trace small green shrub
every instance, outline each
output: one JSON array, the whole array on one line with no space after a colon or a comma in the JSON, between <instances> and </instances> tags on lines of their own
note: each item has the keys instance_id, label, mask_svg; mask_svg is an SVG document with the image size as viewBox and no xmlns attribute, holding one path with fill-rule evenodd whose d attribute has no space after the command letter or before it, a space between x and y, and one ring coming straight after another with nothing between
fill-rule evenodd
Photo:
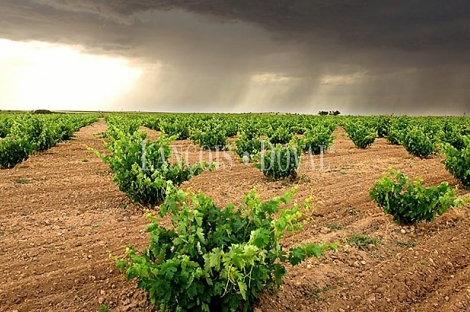
<instances>
[{"instance_id":1,"label":"small green shrub","mask_svg":"<svg viewBox=\"0 0 470 312\"><path fill-rule=\"evenodd\" d=\"M388 142L394 145L400 145L402 140L403 140L403 132L398 129L393 125L388 129L387 135L386 133L386 138Z\"/></svg>"},{"instance_id":2,"label":"small green shrub","mask_svg":"<svg viewBox=\"0 0 470 312\"><path fill-rule=\"evenodd\" d=\"M268 139L271 143L276 144L285 144L289 143L292 139L293 137L293 133L289 131L289 129L285 127L282 126L272 130L270 134L268 135Z\"/></svg>"},{"instance_id":3,"label":"small green shrub","mask_svg":"<svg viewBox=\"0 0 470 312\"><path fill-rule=\"evenodd\" d=\"M418 126L414 126L407 129L405 133L403 134L403 138L401 143L406 150L411 154L418 157L423 158L427 158L431 155L435 153L436 149L436 140L426 134L424 130Z\"/></svg>"},{"instance_id":4,"label":"small green shrub","mask_svg":"<svg viewBox=\"0 0 470 312\"><path fill-rule=\"evenodd\" d=\"M280 144L278 144L274 147L271 146L271 150L263 150L260 158L260 163L255 164L255 167L261 170L266 177L271 180L279 180L289 177L294 180L297 176L297 170L300 164L301 156L296 147L288 146L283 146Z\"/></svg>"},{"instance_id":5,"label":"small green shrub","mask_svg":"<svg viewBox=\"0 0 470 312\"><path fill-rule=\"evenodd\" d=\"M380 239L366 235L355 235L346 239L346 242L350 245L354 246L357 248L361 250L367 250L369 249L369 245L375 245L375 246L380 243Z\"/></svg>"},{"instance_id":6,"label":"small green shrub","mask_svg":"<svg viewBox=\"0 0 470 312\"><path fill-rule=\"evenodd\" d=\"M239 137L235 140L235 145L236 147L235 151L238 156L242 158L247 155L250 159L261 152L262 145L262 141L261 140L257 138L253 138L249 139L246 135L245 133L241 133Z\"/></svg>"},{"instance_id":7,"label":"small green shrub","mask_svg":"<svg viewBox=\"0 0 470 312\"><path fill-rule=\"evenodd\" d=\"M56 126L58 127L57 131L60 133L59 138L60 141L64 141L72 139L74 135L75 130L76 130L74 126L70 122L66 122L62 121Z\"/></svg>"},{"instance_id":8,"label":"small green shrub","mask_svg":"<svg viewBox=\"0 0 470 312\"><path fill-rule=\"evenodd\" d=\"M439 186L431 187L427 187L422 186L422 180L418 179L411 183L403 173L391 170L390 175L384 175L381 180L376 181L370 191L371 198L383 209L386 214L391 214L397 223L406 225L419 223L421 221L431 221L435 219L436 215L441 215L453 206L460 206L464 201L455 198L455 191L451 188L447 182L442 182Z\"/></svg>"},{"instance_id":9,"label":"small green shrub","mask_svg":"<svg viewBox=\"0 0 470 312\"><path fill-rule=\"evenodd\" d=\"M37 148L37 142L40 136L44 126L42 120L39 116L34 116L28 114L16 119L11 128L10 127L10 132L9 136L15 138L20 139L27 139L35 151Z\"/></svg>"},{"instance_id":10,"label":"small green shrub","mask_svg":"<svg viewBox=\"0 0 470 312\"><path fill-rule=\"evenodd\" d=\"M169 180L177 186L202 172L210 165L201 163L200 164L188 165L183 164L182 160L178 163L169 163L172 155L170 144L176 137L168 137L162 133L156 141L151 141L145 140L146 136L146 132L135 132L132 134L128 134L116 127L112 128L113 138L106 146L113 152L111 156L97 154L110 166L114 174L114 182L118 185L119 189L127 195L130 199L143 205L152 206L156 205L164 201L166 188Z\"/></svg>"},{"instance_id":11,"label":"small green shrub","mask_svg":"<svg viewBox=\"0 0 470 312\"><path fill-rule=\"evenodd\" d=\"M232 121L226 121L223 127L226 132L226 136L229 137L233 137L237 135L238 133L238 126L236 122Z\"/></svg>"},{"instance_id":12,"label":"small green shrub","mask_svg":"<svg viewBox=\"0 0 470 312\"><path fill-rule=\"evenodd\" d=\"M388 128L388 130L385 135L385 138L392 144L396 145L400 145L404 135L410 123L410 117L405 116L401 116L399 117L395 117L390 119L390 124Z\"/></svg>"},{"instance_id":13,"label":"small green shrub","mask_svg":"<svg viewBox=\"0 0 470 312\"><path fill-rule=\"evenodd\" d=\"M442 151L445 157L442 161L445 165L446 169L466 188L470 188L470 136L462 136L462 145L461 149L458 149L452 145L448 143L442 143Z\"/></svg>"},{"instance_id":14,"label":"small green shrub","mask_svg":"<svg viewBox=\"0 0 470 312\"><path fill-rule=\"evenodd\" d=\"M160 117L151 116L144 119L142 124L147 127L153 130L157 131L161 131L161 126L160 126L162 122L162 118Z\"/></svg>"},{"instance_id":15,"label":"small green shrub","mask_svg":"<svg viewBox=\"0 0 470 312\"><path fill-rule=\"evenodd\" d=\"M109 306L107 304L103 304L98 308L98 312L109 312Z\"/></svg>"},{"instance_id":16,"label":"small green shrub","mask_svg":"<svg viewBox=\"0 0 470 312\"><path fill-rule=\"evenodd\" d=\"M377 137L377 130L373 127L367 125L360 122L352 122L346 125L345 124L345 129L349 138L352 140L356 147L364 149L372 145Z\"/></svg>"},{"instance_id":17,"label":"small green shrub","mask_svg":"<svg viewBox=\"0 0 470 312\"><path fill-rule=\"evenodd\" d=\"M305 152L317 155L326 150L333 144L335 137L331 135L331 131L327 128L323 126L318 126L310 129L305 132L303 137L296 140L299 147Z\"/></svg>"},{"instance_id":18,"label":"small green shrub","mask_svg":"<svg viewBox=\"0 0 470 312\"><path fill-rule=\"evenodd\" d=\"M43 125L41 133L37 139L36 144L36 150L39 151L44 151L48 149L56 144L62 136L62 134L60 134L60 138L59 139L59 135L56 135L56 129L55 127Z\"/></svg>"},{"instance_id":19,"label":"small green shrub","mask_svg":"<svg viewBox=\"0 0 470 312\"><path fill-rule=\"evenodd\" d=\"M2 115L0 115L0 139L3 138L4 138L9 134L11 126L12 126L14 118L4 117L4 115L2 119Z\"/></svg>"},{"instance_id":20,"label":"small green shrub","mask_svg":"<svg viewBox=\"0 0 470 312\"><path fill-rule=\"evenodd\" d=\"M104 132L103 137L113 139L118 139L121 132L131 135L138 131L140 126L140 122L136 120L121 118L110 118L108 122L108 129Z\"/></svg>"},{"instance_id":21,"label":"small green shrub","mask_svg":"<svg viewBox=\"0 0 470 312\"><path fill-rule=\"evenodd\" d=\"M376 121L376 125L378 137L381 138L386 138L392 124L391 117L389 116L379 116Z\"/></svg>"},{"instance_id":22,"label":"small green shrub","mask_svg":"<svg viewBox=\"0 0 470 312\"><path fill-rule=\"evenodd\" d=\"M340 223L334 222L326 224L326 227L332 230L337 231L342 229L343 227Z\"/></svg>"},{"instance_id":23,"label":"small green shrub","mask_svg":"<svg viewBox=\"0 0 470 312\"><path fill-rule=\"evenodd\" d=\"M462 150L465 146L464 137L465 136L460 133L464 131L462 129L458 129L458 128L459 127L454 125L449 121L445 123L443 130L440 137L440 141L443 143L447 143L451 145L456 149L458 150Z\"/></svg>"},{"instance_id":24,"label":"small green shrub","mask_svg":"<svg viewBox=\"0 0 470 312\"><path fill-rule=\"evenodd\" d=\"M169 121L161 122L160 125L161 130L166 134L170 136L174 136L176 135L177 140L185 140L189 138L190 136L190 131L189 127L185 121L181 120L177 120L175 121Z\"/></svg>"},{"instance_id":25,"label":"small green shrub","mask_svg":"<svg viewBox=\"0 0 470 312\"><path fill-rule=\"evenodd\" d=\"M261 134L260 126L257 124L252 120L249 122L247 122L241 125L240 127L241 133L243 133L246 137L248 139L259 139L259 138Z\"/></svg>"},{"instance_id":26,"label":"small green shrub","mask_svg":"<svg viewBox=\"0 0 470 312\"><path fill-rule=\"evenodd\" d=\"M201 128L193 129L190 137L192 141L196 143L200 146L205 149L214 150L222 150L226 147L228 142L227 137L225 130L218 126L210 125L203 125Z\"/></svg>"},{"instance_id":27,"label":"small green shrub","mask_svg":"<svg viewBox=\"0 0 470 312\"><path fill-rule=\"evenodd\" d=\"M26 139L17 139L9 136L4 139L0 139L0 168L13 168L17 164L29 158L29 155L33 152L33 147L30 142Z\"/></svg>"},{"instance_id":28,"label":"small green shrub","mask_svg":"<svg viewBox=\"0 0 470 312\"><path fill-rule=\"evenodd\" d=\"M16 179L15 182L19 184L29 184L31 181L29 179L23 178L18 178L20 179Z\"/></svg>"},{"instance_id":29,"label":"small green shrub","mask_svg":"<svg viewBox=\"0 0 470 312\"><path fill-rule=\"evenodd\" d=\"M190 194L180 190L175 190L169 183L166 200L159 210L159 217L152 217L152 224L146 229L150 234L150 247L139 253L135 248L127 248L125 259L116 259L117 265L126 275L128 279L136 279L139 287L147 292L150 300L159 311L252 311L259 298L266 290L272 293L278 290L283 278L287 272L283 264L287 262L293 265L301 263L306 257L313 256L319 257L327 250L334 250L338 247L334 244L302 244L286 252L280 242L285 232L299 230L302 226L301 220L302 210L309 208L308 201L304 202L304 208L295 203L292 208L279 209L291 201L294 190L263 203L253 190L245 196L241 205L236 208L233 204L229 204L223 209L215 205L213 200L203 194ZM159 218L171 215L172 227L165 227L159 224Z\"/></svg>"}]
</instances>

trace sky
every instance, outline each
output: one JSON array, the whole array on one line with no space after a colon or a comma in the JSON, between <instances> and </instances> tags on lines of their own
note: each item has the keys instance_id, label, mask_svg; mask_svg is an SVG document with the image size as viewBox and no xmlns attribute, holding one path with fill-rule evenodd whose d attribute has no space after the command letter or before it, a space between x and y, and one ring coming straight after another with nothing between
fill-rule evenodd
<instances>
[{"instance_id":1,"label":"sky","mask_svg":"<svg viewBox=\"0 0 470 312\"><path fill-rule=\"evenodd\" d=\"M464 0L152 0L0 0L0 109L31 109L117 111L226 112L282 112L316 114L321 110L338 110L343 114L470 115L470 1Z\"/></svg>"}]
</instances>

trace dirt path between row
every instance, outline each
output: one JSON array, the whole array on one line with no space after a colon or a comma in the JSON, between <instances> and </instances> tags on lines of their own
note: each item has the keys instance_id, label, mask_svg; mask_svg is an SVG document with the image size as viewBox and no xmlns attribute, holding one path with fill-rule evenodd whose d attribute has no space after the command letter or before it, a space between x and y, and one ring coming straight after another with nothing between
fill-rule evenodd
<instances>
[{"instance_id":1,"label":"dirt path between row","mask_svg":"<svg viewBox=\"0 0 470 312\"><path fill-rule=\"evenodd\" d=\"M125 282L108 256L109 251L122 255L123 246L130 244L141 246L147 239L143 230L148 223L134 205L113 185L108 166L86 148L90 147L104 152L103 142L94 135L107 129L103 120L78 131L75 139L59 144L44 153L35 155L14 169L0 171L0 271L2 275L0 286L0 311L96 311L101 304L111 306L134 307L137 300L129 300L139 295L130 293L132 284Z\"/></svg>"},{"instance_id":2,"label":"dirt path between row","mask_svg":"<svg viewBox=\"0 0 470 312\"><path fill-rule=\"evenodd\" d=\"M224 205L229 201L239 203L244 193L255 187L263 198L270 198L298 185L297 200L315 195L313 218L300 233L290 235L283 241L287 248L301 242L339 241L341 248L319 260L312 259L291 269L278 296L263 298L259 310L267 311L470 311L470 250L467 245L470 229L469 206L450 211L432 223L409 227L399 227L383 214L369 198L368 192L374 181L392 166L412 177L421 176L429 186L445 181L456 184L437 156L426 160L412 157L400 146L392 146L380 138L367 150L357 150L339 127L333 148L321 158L303 159L298 182L268 182L257 168L241 163L233 153L220 154L219 170L204 173L183 184L184 189L200 190L213 197L218 204ZM133 281L126 281L109 257L109 252L121 256L127 244L141 248L147 245L147 234L143 231L148 223L139 207L133 204L114 186L108 166L90 152L87 146L104 152L103 142L95 135L106 130L106 123L100 121L80 130L73 141L61 143L44 153L35 155L12 170L0 170L0 273L3 277L0 286L0 311L96 311L105 305L112 311L150 311L143 293L137 290ZM174 147L192 162L209 159L209 152L200 153L189 141L177 141ZM377 239L377 244L359 248L347 244L346 240L358 234ZM150 137L154 138L159 134L149 130ZM218 157L212 152L212 161Z\"/></svg>"}]
</instances>

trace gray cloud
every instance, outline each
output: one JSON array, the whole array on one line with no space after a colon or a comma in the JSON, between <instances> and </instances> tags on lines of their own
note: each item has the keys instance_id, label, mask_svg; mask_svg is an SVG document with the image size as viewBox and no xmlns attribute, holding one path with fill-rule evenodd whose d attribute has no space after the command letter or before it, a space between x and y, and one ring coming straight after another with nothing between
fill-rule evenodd
<instances>
[{"instance_id":1,"label":"gray cloud","mask_svg":"<svg viewBox=\"0 0 470 312\"><path fill-rule=\"evenodd\" d=\"M260 110L315 112L323 108L339 109L349 113L384 112L410 113L415 112L470 113L470 92L467 87L470 82L470 3L463 1L417 0L360 1L352 0L263 0L259 1L193 0L156 0L150 1L124 0L4 0L0 6L0 37L15 40L39 40L68 44L79 44L90 53L119 55L131 58L136 65L149 68L142 77L138 91L120 103L133 102L136 109L197 110L235 111L239 109L253 111Z\"/></svg>"}]
</instances>

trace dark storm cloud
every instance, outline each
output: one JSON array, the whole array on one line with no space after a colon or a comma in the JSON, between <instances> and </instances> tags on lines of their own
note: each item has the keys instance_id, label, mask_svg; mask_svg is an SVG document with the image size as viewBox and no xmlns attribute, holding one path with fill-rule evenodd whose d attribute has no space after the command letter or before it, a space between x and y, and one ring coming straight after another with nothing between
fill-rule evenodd
<instances>
[{"instance_id":1,"label":"dark storm cloud","mask_svg":"<svg viewBox=\"0 0 470 312\"><path fill-rule=\"evenodd\" d=\"M260 101L251 105L264 110L293 110L314 112L323 102L352 112L410 112L415 111L459 113L470 110L470 92L467 87L470 82L470 1L414 0L361 1L357 0L170 0L139 1L135 0L103 0L99 1L79 0L4 0L0 5L0 37L16 40L39 40L82 45L91 52L117 54L140 59L143 64L157 64L163 65L147 72L138 99L149 108L157 102L170 106L206 110L223 106L232 111L231 106L248 101ZM259 81L253 78L264 73L272 73ZM158 97L154 94L157 87L160 91ZM275 83L263 83L265 78ZM449 111L443 105L451 105Z\"/></svg>"},{"instance_id":2,"label":"dark storm cloud","mask_svg":"<svg viewBox=\"0 0 470 312\"><path fill-rule=\"evenodd\" d=\"M244 0L229 1L223 0L165 0L144 1L132 0L121 1L45 0L33 0L33 2L61 10L97 14L103 18L127 24L133 24L140 13L156 10L182 9L219 18L221 20L240 20L260 25L276 34L290 36L307 41L317 38L325 38L345 44L362 47L366 46L395 48L413 51L431 47L440 50L470 47L470 2L461 0L457 1L428 0L412 1L408 0L368 1L344 0L264 0L260 1Z\"/></svg>"}]
</instances>

